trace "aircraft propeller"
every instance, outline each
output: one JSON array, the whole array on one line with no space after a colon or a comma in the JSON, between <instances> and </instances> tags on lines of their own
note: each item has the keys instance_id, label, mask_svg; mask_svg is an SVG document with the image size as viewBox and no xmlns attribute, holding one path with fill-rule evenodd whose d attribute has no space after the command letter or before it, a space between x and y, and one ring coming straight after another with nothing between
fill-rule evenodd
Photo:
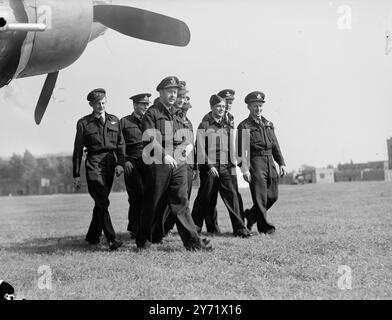
<instances>
[{"instance_id":1,"label":"aircraft propeller","mask_svg":"<svg viewBox=\"0 0 392 320\"><path fill-rule=\"evenodd\" d=\"M94 21L98 22L106 27L119 32L127 36L137 38L143 40L169 45L184 47L188 45L191 37L189 28L185 23L180 20L149 11L131 7L117 5L97 4L94 7ZM38 126L40 124L45 113L55 87L59 71L48 74L35 110L35 121Z\"/></svg>"},{"instance_id":2,"label":"aircraft propeller","mask_svg":"<svg viewBox=\"0 0 392 320\"><path fill-rule=\"evenodd\" d=\"M149 11L131 7L116 5L111 5L102 4L94 6L94 20L104 25L109 28L117 31L125 35L143 40L164 44L185 47L190 41L190 32L188 26L183 22L177 19Z\"/></svg>"},{"instance_id":3,"label":"aircraft propeller","mask_svg":"<svg viewBox=\"0 0 392 320\"><path fill-rule=\"evenodd\" d=\"M57 80L59 73L59 71L48 74L48 75L45 82L38 101L35 111L35 121L38 126L40 124L45 113L48 105L53 93Z\"/></svg>"}]
</instances>

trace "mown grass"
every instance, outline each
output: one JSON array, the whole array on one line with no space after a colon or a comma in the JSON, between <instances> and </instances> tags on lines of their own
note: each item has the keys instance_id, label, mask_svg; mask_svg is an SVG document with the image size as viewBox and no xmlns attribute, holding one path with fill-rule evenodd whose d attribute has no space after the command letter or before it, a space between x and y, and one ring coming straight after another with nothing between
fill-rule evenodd
<instances>
[{"instance_id":1,"label":"mown grass","mask_svg":"<svg viewBox=\"0 0 392 320\"><path fill-rule=\"evenodd\" d=\"M269 216L278 229L274 236L254 236L249 239L232 238L229 218L223 204L219 202L219 222L225 235L212 239L216 250L211 253L202 252L194 253L185 251L177 234L168 237L163 244L154 246L150 251L138 253L126 232L127 218L127 200L125 194L112 194L110 211L117 232L126 245L117 252L109 252L104 244L97 248L89 248L83 241L91 216L92 201L88 195L61 195L38 197L0 198L0 277L14 285L18 298L35 299L392 299L392 183L369 182L325 185L281 186L280 201L271 210ZM39 290L38 285L38 268L42 265L49 265L52 271L52 290ZM338 288L339 268L342 264L352 268L352 290L342 290ZM251 205L250 195L247 190L242 190L245 206Z\"/></svg>"}]
</instances>

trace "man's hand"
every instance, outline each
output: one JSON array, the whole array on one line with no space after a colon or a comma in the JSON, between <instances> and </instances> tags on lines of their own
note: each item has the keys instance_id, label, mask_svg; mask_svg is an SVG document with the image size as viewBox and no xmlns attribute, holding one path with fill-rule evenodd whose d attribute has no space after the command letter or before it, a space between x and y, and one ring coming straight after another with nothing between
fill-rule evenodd
<instances>
[{"instance_id":1,"label":"man's hand","mask_svg":"<svg viewBox=\"0 0 392 320\"><path fill-rule=\"evenodd\" d=\"M251 182L251 175L249 171L248 171L244 173L243 176L244 180L248 183L250 184Z\"/></svg>"},{"instance_id":2,"label":"man's hand","mask_svg":"<svg viewBox=\"0 0 392 320\"><path fill-rule=\"evenodd\" d=\"M124 170L125 169L121 166L116 166L115 171L117 177L119 177L123 174Z\"/></svg>"},{"instance_id":3,"label":"man's hand","mask_svg":"<svg viewBox=\"0 0 392 320\"><path fill-rule=\"evenodd\" d=\"M169 165L173 168L177 168L177 164L178 165L176 160L172 157L170 155L166 155L164 158L164 162Z\"/></svg>"},{"instance_id":4,"label":"man's hand","mask_svg":"<svg viewBox=\"0 0 392 320\"><path fill-rule=\"evenodd\" d=\"M213 176L215 177L219 177L219 175L218 170L214 167L212 167L209 172L208 174Z\"/></svg>"},{"instance_id":5,"label":"man's hand","mask_svg":"<svg viewBox=\"0 0 392 320\"><path fill-rule=\"evenodd\" d=\"M193 170L193 175L192 180L195 181L197 180L198 170Z\"/></svg>"},{"instance_id":6,"label":"man's hand","mask_svg":"<svg viewBox=\"0 0 392 320\"><path fill-rule=\"evenodd\" d=\"M284 177L286 175L287 171L286 172L286 167L282 165L282 166L279 167L280 175L282 177Z\"/></svg>"},{"instance_id":7,"label":"man's hand","mask_svg":"<svg viewBox=\"0 0 392 320\"><path fill-rule=\"evenodd\" d=\"M75 179L74 177L74 187L76 191L79 191L81 188L81 181L80 177L76 177Z\"/></svg>"},{"instance_id":8,"label":"man's hand","mask_svg":"<svg viewBox=\"0 0 392 320\"><path fill-rule=\"evenodd\" d=\"M128 160L125 164L125 173L128 175L130 175L132 172L134 168L133 164L129 161Z\"/></svg>"}]
</instances>

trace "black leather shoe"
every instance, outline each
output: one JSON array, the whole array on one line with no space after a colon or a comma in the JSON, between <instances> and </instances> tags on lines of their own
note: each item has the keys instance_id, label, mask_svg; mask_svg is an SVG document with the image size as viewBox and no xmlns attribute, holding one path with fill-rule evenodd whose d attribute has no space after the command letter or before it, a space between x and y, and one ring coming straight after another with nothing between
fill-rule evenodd
<instances>
[{"instance_id":1,"label":"black leather shoe","mask_svg":"<svg viewBox=\"0 0 392 320\"><path fill-rule=\"evenodd\" d=\"M110 250L113 251L117 250L119 248L123 245L123 242L116 240L114 240L114 241L110 243Z\"/></svg>"},{"instance_id":2,"label":"black leather shoe","mask_svg":"<svg viewBox=\"0 0 392 320\"><path fill-rule=\"evenodd\" d=\"M272 226L270 227L261 229L260 231L259 229L259 233L261 233L271 235L275 233L276 232L276 228Z\"/></svg>"},{"instance_id":3,"label":"black leather shoe","mask_svg":"<svg viewBox=\"0 0 392 320\"><path fill-rule=\"evenodd\" d=\"M137 245L137 250L140 251L146 250L150 248L151 248L152 244L150 241L146 241L143 245Z\"/></svg>"},{"instance_id":4,"label":"black leather shoe","mask_svg":"<svg viewBox=\"0 0 392 320\"><path fill-rule=\"evenodd\" d=\"M248 230L244 229L240 229L233 233L234 237L247 238L251 237L251 233Z\"/></svg>"},{"instance_id":5,"label":"black leather shoe","mask_svg":"<svg viewBox=\"0 0 392 320\"><path fill-rule=\"evenodd\" d=\"M202 238L199 246L186 247L186 250L195 252L200 251L213 251L214 249L212 245L210 240L207 238Z\"/></svg>"}]
</instances>

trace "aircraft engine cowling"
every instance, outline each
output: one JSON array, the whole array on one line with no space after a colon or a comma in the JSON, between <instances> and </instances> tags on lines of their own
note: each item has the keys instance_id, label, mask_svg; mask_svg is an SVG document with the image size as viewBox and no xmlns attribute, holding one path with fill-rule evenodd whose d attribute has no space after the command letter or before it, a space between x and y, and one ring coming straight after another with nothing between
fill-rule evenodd
<instances>
[{"instance_id":1,"label":"aircraft engine cowling","mask_svg":"<svg viewBox=\"0 0 392 320\"><path fill-rule=\"evenodd\" d=\"M21 57L21 49L26 37L26 32L0 32L0 88L6 85L11 81L15 74ZM0 28L4 26L5 23L27 23L28 19L22 3L21 1L12 1L9 0L5 1L0 1Z\"/></svg>"},{"instance_id":2,"label":"aircraft engine cowling","mask_svg":"<svg viewBox=\"0 0 392 320\"><path fill-rule=\"evenodd\" d=\"M15 76L18 78L56 72L67 67L77 60L84 51L89 41L91 33L93 21L93 5L92 0L69 0L65 1L51 0L25 0L25 9L30 23L44 23L47 27L46 31L42 32L29 33L22 48L22 54L17 72Z\"/></svg>"}]
</instances>

